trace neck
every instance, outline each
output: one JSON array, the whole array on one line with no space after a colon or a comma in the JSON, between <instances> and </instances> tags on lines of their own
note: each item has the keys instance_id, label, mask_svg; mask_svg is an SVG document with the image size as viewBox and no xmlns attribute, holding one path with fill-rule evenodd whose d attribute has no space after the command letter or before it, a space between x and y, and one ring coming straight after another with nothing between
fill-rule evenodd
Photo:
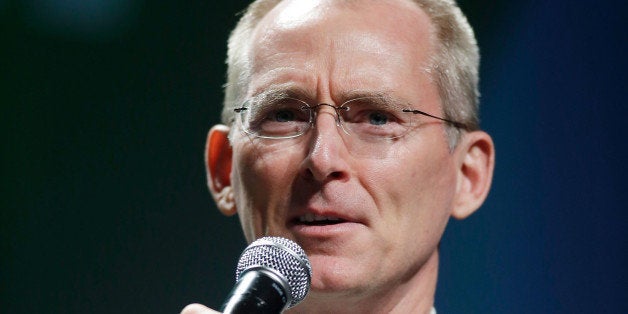
<instances>
[{"instance_id":1,"label":"neck","mask_svg":"<svg viewBox=\"0 0 628 314\"><path fill-rule=\"evenodd\" d=\"M357 295L328 295L324 293L310 293L301 304L288 311L288 313L414 313L429 314L433 306L438 272L439 251L435 251L417 273L407 280L392 286L388 286L366 293L361 293Z\"/></svg>"}]
</instances>

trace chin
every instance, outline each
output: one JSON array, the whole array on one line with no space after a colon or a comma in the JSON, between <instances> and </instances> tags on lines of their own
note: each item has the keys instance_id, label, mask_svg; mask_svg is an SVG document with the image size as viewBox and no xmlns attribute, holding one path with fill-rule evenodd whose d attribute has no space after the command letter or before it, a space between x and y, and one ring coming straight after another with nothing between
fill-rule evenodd
<instances>
[{"instance_id":1,"label":"chin","mask_svg":"<svg viewBox=\"0 0 628 314\"><path fill-rule=\"evenodd\" d=\"M361 272L360 264L356 265L355 260L337 257L315 255L309 258L312 264L313 272L311 291L317 294L335 294L340 293L345 294L361 290L363 289L364 282L360 282L366 278L371 278L368 274Z\"/></svg>"}]
</instances>

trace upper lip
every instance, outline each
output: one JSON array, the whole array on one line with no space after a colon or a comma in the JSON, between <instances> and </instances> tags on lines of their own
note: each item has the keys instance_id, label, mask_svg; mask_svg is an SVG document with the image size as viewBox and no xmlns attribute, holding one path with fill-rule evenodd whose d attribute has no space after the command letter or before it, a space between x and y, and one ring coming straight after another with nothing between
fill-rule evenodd
<instances>
[{"instance_id":1,"label":"upper lip","mask_svg":"<svg viewBox=\"0 0 628 314\"><path fill-rule=\"evenodd\" d=\"M334 210L329 210L309 208L308 209L295 211L292 215L289 216L289 222L293 224L300 223L306 221L320 221L325 220L347 222L356 222L361 223L361 220L354 217L352 215Z\"/></svg>"},{"instance_id":2,"label":"upper lip","mask_svg":"<svg viewBox=\"0 0 628 314\"><path fill-rule=\"evenodd\" d=\"M293 225L311 220L316 221L325 219L346 222L368 224L369 220L368 212L366 210L370 205L364 198L358 197L357 192L349 193L342 193L344 187L337 181L332 181L320 186L308 184L295 186L289 204L288 219L287 223Z\"/></svg>"}]
</instances>

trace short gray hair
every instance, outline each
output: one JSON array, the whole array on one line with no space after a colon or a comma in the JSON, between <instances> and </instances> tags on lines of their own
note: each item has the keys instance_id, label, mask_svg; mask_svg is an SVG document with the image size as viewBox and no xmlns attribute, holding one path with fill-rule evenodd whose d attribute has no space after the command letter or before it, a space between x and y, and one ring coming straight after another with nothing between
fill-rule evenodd
<instances>
[{"instance_id":1,"label":"short gray hair","mask_svg":"<svg viewBox=\"0 0 628 314\"><path fill-rule=\"evenodd\" d=\"M458 6L455 0L409 0L416 4L428 15L435 30L437 40L435 44L437 50L432 57L428 71L433 74L432 78L438 86L445 118L463 123L471 130L479 129L479 92L478 88L479 80L479 50L474 33L466 18ZM234 108L243 102L250 78L250 62L249 55L254 31L261 19L282 0L256 0L244 12L242 17L229 37L227 63L228 67L222 116L222 122L228 125L232 124L234 117ZM460 130L451 127L447 129L450 147L454 148L460 135Z\"/></svg>"}]
</instances>

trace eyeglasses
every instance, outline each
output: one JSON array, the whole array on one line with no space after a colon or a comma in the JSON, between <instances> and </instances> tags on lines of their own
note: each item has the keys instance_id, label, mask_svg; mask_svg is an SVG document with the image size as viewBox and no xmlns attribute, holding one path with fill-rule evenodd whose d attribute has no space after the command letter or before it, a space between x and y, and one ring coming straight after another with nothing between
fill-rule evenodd
<instances>
[{"instance_id":1,"label":"eyeglasses","mask_svg":"<svg viewBox=\"0 0 628 314\"><path fill-rule=\"evenodd\" d=\"M370 142L400 138L416 127L422 124L427 117L442 121L456 128L469 129L465 124L436 116L420 110L408 108L383 96L359 97L347 101L338 106L323 103L312 106L299 99L288 97L278 97L258 99L253 98L234 110L238 114L240 124L243 131L255 137L270 139L286 139L298 137L304 134L313 127L319 108L327 106L334 109L336 124L347 134L362 140Z\"/></svg>"}]
</instances>

